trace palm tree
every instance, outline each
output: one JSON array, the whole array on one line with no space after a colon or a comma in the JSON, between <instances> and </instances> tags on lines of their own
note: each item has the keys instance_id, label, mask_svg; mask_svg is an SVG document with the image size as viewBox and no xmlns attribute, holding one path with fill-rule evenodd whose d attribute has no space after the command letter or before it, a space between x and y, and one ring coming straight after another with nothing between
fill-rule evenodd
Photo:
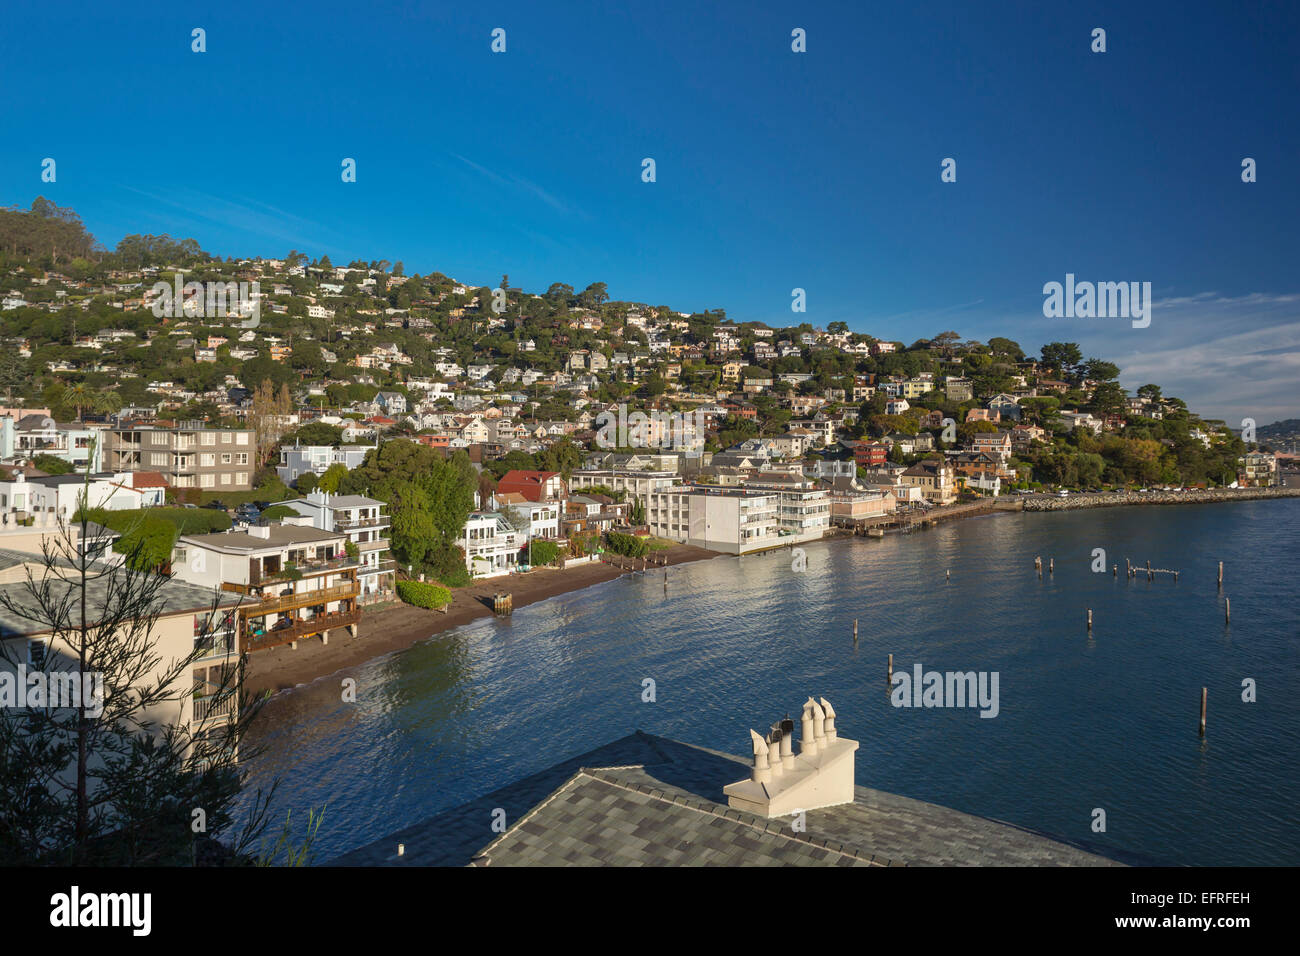
<instances>
[{"instance_id":1,"label":"palm tree","mask_svg":"<svg viewBox=\"0 0 1300 956\"><path fill-rule=\"evenodd\" d=\"M120 412L123 406L123 401L119 392L114 387L102 390L95 395L93 401L94 410L98 413L109 416L115 416Z\"/></svg>"}]
</instances>

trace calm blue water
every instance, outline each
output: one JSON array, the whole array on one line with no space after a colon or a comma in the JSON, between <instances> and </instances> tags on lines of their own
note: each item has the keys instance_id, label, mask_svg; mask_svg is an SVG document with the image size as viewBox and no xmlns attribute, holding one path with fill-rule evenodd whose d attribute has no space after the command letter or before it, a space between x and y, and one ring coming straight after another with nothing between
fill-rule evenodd
<instances>
[{"instance_id":1,"label":"calm blue water","mask_svg":"<svg viewBox=\"0 0 1300 956\"><path fill-rule=\"evenodd\" d=\"M341 703L337 676L282 695L268 704L253 734L269 748L255 770L259 783L280 777L279 812L329 805L316 847L319 862L637 729L739 754L747 752L749 727L762 729L813 694L834 702L841 734L860 740L858 783L1169 864L1300 864L1300 499L1201 506L1153 507L975 518L908 535L808 545L808 572L792 573L788 555L723 558L671 568L667 598L659 572L619 580L516 611L511 621L486 619L357 669L358 703ZM1001 714L982 720L976 710L891 707L885 684L886 654L893 652L897 669L998 671ZM1124 558L1182 571L1180 579L1124 580ZM1094 547L1120 566L1120 579L1090 572ZM1208 735L1198 739L1200 687L1209 687ZM1034 556L1055 558L1055 574L1035 577ZM642 678L657 682L657 703L641 703ZM1258 702L1241 702L1244 678L1258 682ZM1092 810L1106 810L1107 833L1091 832ZM1219 560L1227 562L1223 594L1214 581ZM1232 598L1232 626L1224 626L1223 595ZM1096 616L1091 641L1084 626L1087 607Z\"/></svg>"}]
</instances>

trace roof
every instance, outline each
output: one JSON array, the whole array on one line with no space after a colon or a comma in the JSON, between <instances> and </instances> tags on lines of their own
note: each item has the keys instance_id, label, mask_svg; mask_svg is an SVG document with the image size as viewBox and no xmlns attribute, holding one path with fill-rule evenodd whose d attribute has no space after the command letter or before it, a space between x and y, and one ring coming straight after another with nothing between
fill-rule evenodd
<instances>
[{"instance_id":1,"label":"roof","mask_svg":"<svg viewBox=\"0 0 1300 956\"><path fill-rule=\"evenodd\" d=\"M137 471L131 473L131 486L136 489L160 487L166 488L169 485L161 473L153 471Z\"/></svg>"},{"instance_id":2,"label":"roof","mask_svg":"<svg viewBox=\"0 0 1300 956\"><path fill-rule=\"evenodd\" d=\"M180 536L178 542L192 543L220 550L237 550L258 551L298 544L320 543L339 539L343 536L342 532L325 531L298 525L268 525L269 532L266 538L243 532L232 531Z\"/></svg>"},{"instance_id":3,"label":"roof","mask_svg":"<svg viewBox=\"0 0 1300 956\"><path fill-rule=\"evenodd\" d=\"M748 760L638 731L332 860L331 865L493 865L497 866L560 865L1116 865L1113 860L1025 829L858 785L853 803L806 812L807 831L795 833L787 820L760 817L728 807L721 788L749 774ZM511 824L505 832L485 840L483 823L500 807ZM404 843L404 855L396 856L397 843Z\"/></svg>"},{"instance_id":4,"label":"roof","mask_svg":"<svg viewBox=\"0 0 1300 956\"><path fill-rule=\"evenodd\" d=\"M173 578L163 582L155 593L161 617L185 613L209 611L215 606L233 606L239 603L239 595L186 583ZM28 615L18 615L0 605L0 638L48 633L52 630L44 620L40 607L34 600L28 582L0 585L0 594L5 594ZM88 576L86 594L89 612L92 617L106 607L120 606L123 583L127 578L122 574ZM48 579L51 596L56 604L67 599L56 595L58 587L63 586L69 591L80 586L75 580L61 581L55 577L45 578L37 568L32 572L37 581L37 587L43 587ZM40 556L27 555L28 560L44 562Z\"/></svg>"}]
</instances>

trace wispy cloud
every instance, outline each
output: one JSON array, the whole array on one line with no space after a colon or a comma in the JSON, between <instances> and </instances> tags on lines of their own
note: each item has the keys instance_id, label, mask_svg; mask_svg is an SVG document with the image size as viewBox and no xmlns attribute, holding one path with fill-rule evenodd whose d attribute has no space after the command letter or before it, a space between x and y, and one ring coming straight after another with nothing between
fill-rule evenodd
<instances>
[{"instance_id":1,"label":"wispy cloud","mask_svg":"<svg viewBox=\"0 0 1300 956\"><path fill-rule=\"evenodd\" d=\"M577 215L585 217L585 213L562 200L546 189L527 179L512 173L498 173L457 153L450 153L453 157L468 167L502 188L512 189L534 197L553 209L564 214Z\"/></svg>"}]
</instances>

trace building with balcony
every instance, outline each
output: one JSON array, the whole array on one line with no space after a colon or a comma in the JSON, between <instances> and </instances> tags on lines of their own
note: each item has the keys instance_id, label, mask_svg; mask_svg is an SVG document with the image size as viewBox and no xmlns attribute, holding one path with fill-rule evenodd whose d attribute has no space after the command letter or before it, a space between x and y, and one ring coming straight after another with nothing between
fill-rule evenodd
<instances>
[{"instance_id":1,"label":"building with balcony","mask_svg":"<svg viewBox=\"0 0 1300 956\"><path fill-rule=\"evenodd\" d=\"M728 554L741 554L782 545L790 539L780 536L779 493L739 488L692 485L668 487L650 492L647 508L647 523L652 535Z\"/></svg>"},{"instance_id":2,"label":"building with balcony","mask_svg":"<svg viewBox=\"0 0 1300 956\"><path fill-rule=\"evenodd\" d=\"M473 578L485 578L510 573L517 565L520 551L526 542L523 535L511 526L508 520L500 513L479 511L469 515L457 544L465 554L466 567Z\"/></svg>"},{"instance_id":3,"label":"building with balcony","mask_svg":"<svg viewBox=\"0 0 1300 956\"><path fill-rule=\"evenodd\" d=\"M358 562L357 577L360 587L360 602L365 603L386 598L393 594L396 563L390 555L388 533L392 522L384 512L387 503L359 495L344 495L315 491L304 498L277 503L293 509L306 520L310 527L320 530L343 533L355 548Z\"/></svg>"},{"instance_id":4,"label":"building with balcony","mask_svg":"<svg viewBox=\"0 0 1300 956\"><path fill-rule=\"evenodd\" d=\"M102 465L104 441L98 439L103 427L98 425L66 424L57 423L49 415L29 414L17 419L7 415L0 417L0 459L6 460L17 457L30 458L43 454L60 458L71 463L79 469L100 470Z\"/></svg>"},{"instance_id":5,"label":"building with balcony","mask_svg":"<svg viewBox=\"0 0 1300 956\"><path fill-rule=\"evenodd\" d=\"M1238 472L1238 481L1242 486L1253 487L1270 487L1278 485L1278 465L1276 456L1271 452L1254 451L1246 454L1240 459L1241 467Z\"/></svg>"},{"instance_id":6,"label":"building with balcony","mask_svg":"<svg viewBox=\"0 0 1300 956\"><path fill-rule=\"evenodd\" d=\"M116 472L159 471L171 487L178 489L198 489L217 492L251 491L256 462L255 433L250 429L215 429L200 427L167 428L150 426L113 427L104 431L103 468Z\"/></svg>"},{"instance_id":7,"label":"building with balcony","mask_svg":"<svg viewBox=\"0 0 1300 956\"><path fill-rule=\"evenodd\" d=\"M358 569L360 562L345 553L346 533L286 524L251 526L244 530L200 535L181 535L173 550L171 571L182 581L239 595L236 637L241 653L295 643L316 635L327 643L330 630L342 627L355 637L360 621Z\"/></svg>"},{"instance_id":8,"label":"building with balcony","mask_svg":"<svg viewBox=\"0 0 1300 956\"><path fill-rule=\"evenodd\" d=\"M168 676L176 680L174 662L189 660L191 673L185 678L193 687L169 686L167 697L141 713L160 736L168 726L186 727L193 738L201 738L238 715L234 677L239 656L235 640L237 596L172 579L161 582L153 598L157 616L148 622L148 654L151 659L135 681L135 687L153 686ZM41 555L0 549L0 589L22 614L0 607L0 670L15 674L18 666L44 672L50 685L77 677L79 655L68 628L51 628L47 622L49 606L81 599L80 579L54 574ZM102 609L119 598L122 577L106 575L97 561L90 565L84 592L89 606ZM26 577L30 574L37 589L50 589L38 602ZM124 633L137 627L137 622L123 622ZM120 692L126 688L105 688L105 693ZM104 552L107 541L91 555Z\"/></svg>"}]
</instances>

